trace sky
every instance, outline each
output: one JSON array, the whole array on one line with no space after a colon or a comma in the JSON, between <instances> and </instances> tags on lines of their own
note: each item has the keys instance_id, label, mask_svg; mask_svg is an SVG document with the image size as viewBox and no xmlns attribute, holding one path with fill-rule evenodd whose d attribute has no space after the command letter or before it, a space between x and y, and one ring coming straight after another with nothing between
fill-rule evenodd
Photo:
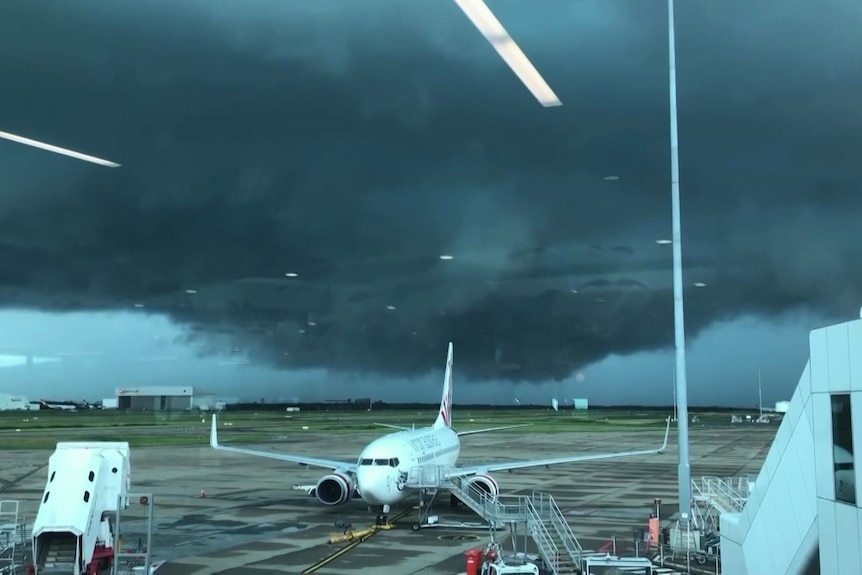
<instances>
[{"instance_id":1,"label":"sky","mask_svg":"<svg viewBox=\"0 0 862 575\"><path fill-rule=\"evenodd\" d=\"M654 243L670 234L666 3L652 0L493 1L488 4L563 101L562 108L541 108L452 1L220 0L123 4L101 0L8 0L0 5L0 129L117 161L122 168L106 169L0 140L0 351L10 356L22 345L45 355L96 348L100 354L61 362L80 395L107 394L118 377L160 382L202 380L229 393L238 386L274 398L284 390L397 399L408 381L435 390L448 341L455 341L463 399L508 396L542 399L577 391L600 403L638 397L654 403L670 391L672 328L669 249ZM857 151L862 144L860 4L850 0L771 3L736 1L678 6L676 17L681 180L691 401L748 405L752 375L761 364L777 399L788 398L804 364L809 330L858 316L862 283ZM57 395L58 362L4 369L4 387ZM223 329L251 323L254 314L278 336ZM187 356L141 365L140 358L156 352ZM235 349L250 365L218 366Z\"/></svg>"}]
</instances>

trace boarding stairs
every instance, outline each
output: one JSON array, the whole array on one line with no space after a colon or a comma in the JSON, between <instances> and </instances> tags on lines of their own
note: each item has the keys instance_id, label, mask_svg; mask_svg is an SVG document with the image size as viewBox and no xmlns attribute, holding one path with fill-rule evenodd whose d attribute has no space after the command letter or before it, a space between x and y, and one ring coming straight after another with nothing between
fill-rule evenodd
<instances>
[{"instance_id":1,"label":"boarding stairs","mask_svg":"<svg viewBox=\"0 0 862 575\"><path fill-rule=\"evenodd\" d=\"M468 476L458 475L458 468L450 466L418 466L411 469L405 486L414 489L448 490L493 528L508 524L513 530L518 525L525 525L528 533L535 543L539 555L555 575L581 573L584 559L582 548L552 496L546 493L534 491L529 495L499 495L494 497L470 482Z\"/></svg>"},{"instance_id":2,"label":"boarding stairs","mask_svg":"<svg viewBox=\"0 0 862 575\"><path fill-rule=\"evenodd\" d=\"M746 476L733 478L726 478L711 476L704 476L697 480L691 480L693 508L693 522L678 522L670 528L670 548L677 552L687 551L697 553L703 553L709 545L712 535L718 533L721 515L741 512L748 499L752 479Z\"/></svg>"},{"instance_id":3,"label":"boarding stairs","mask_svg":"<svg viewBox=\"0 0 862 575\"><path fill-rule=\"evenodd\" d=\"M748 498L749 490L749 481L748 477L734 478L723 478L707 476L701 478L700 481L692 480L692 492L695 502L704 503L711 506L720 513L736 513L741 512Z\"/></svg>"},{"instance_id":4,"label":"boarding stairs","mask_svg":"<svg viewBox=\"0 0 862 575\"><path fill-rule=\"evenodd\" d=\"M77 557L78 537L73 534L59 532L44 535L42 543L39 547L39 556L36 564L38 573L48 575L73 575L77 573L76 568Z\"/></svg>"}]
</instances>

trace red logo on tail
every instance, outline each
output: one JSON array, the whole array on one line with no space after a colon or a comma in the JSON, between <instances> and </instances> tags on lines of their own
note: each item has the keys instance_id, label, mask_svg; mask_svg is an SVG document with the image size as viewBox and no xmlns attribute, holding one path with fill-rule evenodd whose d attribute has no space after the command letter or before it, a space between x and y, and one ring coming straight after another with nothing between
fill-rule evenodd
<instances>
[{"instance_id":1,"label":"red logo on tail","mask_svg":"<svg viewBox=\"0 0 862 575\"><path fill-rule=\"evenodd\" d=\"M451 426L450 419L452 396L451 365L452 366L451 362L447 365L449 377L446 382L446 393L443 398L440 414L446 426Z\"/></svg>"}]
</instances>

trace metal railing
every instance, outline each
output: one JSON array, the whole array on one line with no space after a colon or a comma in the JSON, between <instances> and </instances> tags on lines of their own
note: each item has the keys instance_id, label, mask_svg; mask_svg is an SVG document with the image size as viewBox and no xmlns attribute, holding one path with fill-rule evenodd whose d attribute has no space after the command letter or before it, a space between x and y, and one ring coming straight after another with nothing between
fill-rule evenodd
<instances>
[{"instance_id":1,"label":"metal railing","mask_svg":"<svg viewBox=\"0 0 862 575\"><path fill-rule=\"evenodd\" d=\"M692 489L695 499L699 497L706 500L722 512L741 512L748 498L748 492L749 478L723 478L707 476L701 478L700 482L692 480Z\"/></svg>"},{"instance_id":2,"label":"metal railing","mask_svg":"<svg viewBox=\"0 0 862 575\"><path fill-rule=\"evenodd\" d=\"M530 496L519 495L494 497L462 478L455 478L452 483L457 486L456 493L468 506L489 522L497 524L504 523L525 523L529 533L536 545L539 554L553 573L558 573L561 567L560 562L563 550L574 565L580 567L583 560L583 551L561 511L551 495L536 491L532 492Z\"/></svg>"},{"instance_id":3,"label":"metal railing","mask_svg":"<svg viewBox=\"0 0 862 575\"><path fill-rule=\"evenodd\" d=\"M560 568L560 557L559 550L547 526L538 511L527 498L527 508L528 514L527 527L530 534L535 543L540 556L552 573L558 573Z\"/></svg>"},{"instance_id":4,"label":"metal railing","mask_svg":"<svg viewBox=\"0 0 862 575\"><path fill-rule=\"evenodd\" d=\"M465 477L452 477L451 481L452 489L466 505L483 518L493 524L519 522L526 522L529 514L528 510L529 498L517 495L500 495L494 496L479 488Z\"/></svg>"},{"instance_id":5,"label":"metal railing","mask_svg":"<svg viewBox=\"0 0 862 575\"><path fill-rule=\"evenodd\" d=\"M583 549L570 527L563 514L556 503L555 499L549 494L537 491L533 491L531 497L532 504L537 507L542 521L550 523L558 535L567 553L573 562L577 565L581 565L583 561Z\"/></svg>"},{"instance_id":6,"label":"metal railing","mask_svg":"<svg viewBox=\"0 0 862 575\"><path fill-rule=\"evenodd\" d=\"M452 475L458 468L441 466L420 466L412 468L408 475L407 485L413 488L445 488L453 492L461 501L493 527L503 524L524 523L537 548L538 553L554 574L561 570L561 550L578 569L582 567L584 558L583 549L571 529L562 512L551 495L534 490L530 495L492 495L470 482L468 476Z\"/></svg>"}]
</instances>

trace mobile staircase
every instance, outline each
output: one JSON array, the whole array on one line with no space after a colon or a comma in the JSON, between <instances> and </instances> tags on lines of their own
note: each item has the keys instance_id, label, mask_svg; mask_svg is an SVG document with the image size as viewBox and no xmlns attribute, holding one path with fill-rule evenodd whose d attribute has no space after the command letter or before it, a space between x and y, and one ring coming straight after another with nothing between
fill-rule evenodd
<instances>
[{"instance_id":1,"label":"mobile staircase","mask_svg":"<svg viewBox=\"0 0 862 575\"><path fill-rule=\"evenodd\" d=\"M113 558L113 518L122 494L128 491L130 479L129 443L72 443L60 442L49 460L48 478L39 509L32 530L32 553L36 575L97 575L110 566Z\"/></svg>"},{"instance_id":2,"label":"mobile staircase","mask_svg":"<svg viewBox=\"0 0 862 575\"><path fill-rule=\"evenodd\" d=\"M0 500L0 574L10 574L14 575L17 565L16 561L19 559L17 545L23 534L23 526L20 522L19 509L19 501L14 501Z\"/></svg>"},{"instance_id":3,"label":"mobile staircase","mask_svg":"<svg viewBox=\"0 0 862 575\"><path fill-rule=\"evenodd\" d=\"M752 481L749 477L725 478L706 476L699 481L692 480L692 486L693 498L695 502L711 507L720 513L740 513L747 501Z\"/></svg>"},{"instance_id":4,"label":"mobile staircase","mask_svg":"<svg viewBox=\"0 0 862 575\"><path fill-rule=\"evenodd\" d=\"M700 557L717 552L717 535L719 531L720 518L724 514L741 513L748 499L752 482L751 478L746 476L733 478L727 478L711 476L703 476L698 480L691 480L693 509L693 522L687 523L678 522L670 528L670 547L675 552L690 552Z\"/></svg>"},{"instance_id":5,"label":"mobile staircase","mask_svg":"<svg viewBox=\"0 0 862 575\"><path fill-rule=\"evenodd\" d=\"M529 495L493 495L481 489L468 477L458 474L458 468L447 466L417 466L410 470L405 487L422 490L446 490L453 494L487 523L492 530L508 525L514 538L517 533L517 526L525 525L527 533L534 541L539 555L549 570L556 575L583 573L584 551L552 496L535 490ZM423 512L420 508L420 517Z\"/></svg>"}]
</instances>

